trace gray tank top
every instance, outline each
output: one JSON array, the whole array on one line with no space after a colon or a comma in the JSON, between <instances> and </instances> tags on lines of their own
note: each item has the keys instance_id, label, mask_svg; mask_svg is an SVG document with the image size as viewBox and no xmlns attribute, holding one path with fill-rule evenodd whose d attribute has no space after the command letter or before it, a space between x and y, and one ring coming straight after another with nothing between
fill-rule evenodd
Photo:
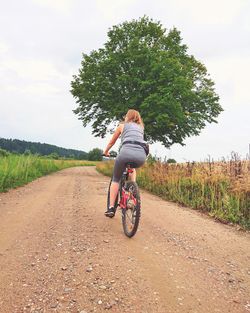
<instances>
[{"instance_id":1,"label":"gray tank top","mask_svg":"<svg viewBox=\"0 0 250 313\"><path fill-rule=\"evenodd\" d=\"M144 131L143 127L138 124L133 122L129 122L124 124L124 128L121 137L121 144L122 144L126 141L136 141L144 143Z\"/></svg>"}]
</instances>

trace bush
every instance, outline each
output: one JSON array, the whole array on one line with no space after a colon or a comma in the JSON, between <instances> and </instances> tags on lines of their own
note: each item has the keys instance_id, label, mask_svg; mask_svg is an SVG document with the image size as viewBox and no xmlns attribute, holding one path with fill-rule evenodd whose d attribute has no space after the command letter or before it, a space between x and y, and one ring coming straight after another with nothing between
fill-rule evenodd
<instances>
[{"instance_id":1,"label":"bush","mask_svg":"<svg viewBox=\"0 0 250 313\"><path fill-rule=\"evenodd\" d=\"M103 157L102 156L103 152L102 150L98 148L95 148L89 152L88 155L88 160L91 161L101 161Z\"/></svg>"},{"instance_id":2,"label":"bush","mask_svg":"<svg viewBox=\"0 0 250 313\"><path fill-rule=\"evenodd\" d=\"M59 155L56 153L52 153L46 157L49 157L47 158L58 160L59 159Z\"/></svg>"},{"instance_id":3,"label":"bush","mask_svg":"<svg viewBox=\"0 0 250 313\"><path fill-rule=\"evenodd\" d=\"M0 157L5 157L11 154L6 150L0 148Z\"/></svg>"},{"instance_id":4,"label":"bush","mask_svg":"<svg viewBox=\"0 0 250 313\"><path fill-rule=\"evenodd\" d=\"M167 163L177 163L175 159L171 158L169 158L168 160L167 158Z\"/></svg>"}]
</instances>

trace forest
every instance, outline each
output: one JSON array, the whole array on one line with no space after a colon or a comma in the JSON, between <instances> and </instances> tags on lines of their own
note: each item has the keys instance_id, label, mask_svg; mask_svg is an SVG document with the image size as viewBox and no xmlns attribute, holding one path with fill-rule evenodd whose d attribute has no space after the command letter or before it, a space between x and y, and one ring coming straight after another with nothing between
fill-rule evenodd
<instances>
[{"instance_id":1,"label":"forest","mask_svg":"<svg viewBox=\"0 0 250 313\"><path fill-rule=\"evenodd\" d=\"M70 158L74 159L85 160L88 158L88 153L83 151L71 149L68 149L49 144L45 143L35 142L31 142L22 140L14 139L10 139L0 138L0 148L8 151L13 153L22 154L38 154L42 156L54 154L58 155L60 157Z\"/></svg>"}]
</instances>

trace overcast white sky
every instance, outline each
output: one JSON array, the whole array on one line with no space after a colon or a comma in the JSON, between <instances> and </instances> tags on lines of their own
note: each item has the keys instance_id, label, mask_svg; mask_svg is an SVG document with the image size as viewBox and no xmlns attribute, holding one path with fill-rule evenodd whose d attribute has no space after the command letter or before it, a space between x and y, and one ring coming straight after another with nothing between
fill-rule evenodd
<instances>
[{"instance_id":1,"label":"overcast white sky","mask_svg":"<svg viewBox=\"0 0 250 313\"><path fill-rule=\"evenodd\" d=\"M81 0L0 0L0 137L11 138L54 144L59 146L87 151L95 147L105 148L110 136L105 139L96 138L92 135L90 127L84 128L72 111L76 106L75 102L69 91L72 75L77 73L80 66L81 53L100 48L106 40L108 28L123 21L141 17L145 14L156 20L160 20L165 28L169 29L175 26L181 31L183 42L188 45L190 53L205 64L211 77L215 81L221 104L225 111L220 116L217 124L208 125L199 136L187 139L185 148L175 144L169 151L159 144L153 144L151 151L162 157L172 157L181 162L188 160L204 160L209 154L216 159L229 156L231 151L236 151L243 156L247 154L250 141L250 84L249 80L250 70L250 0L171 0L95 0L89 1Z\"/></svg>"}]
</instances>

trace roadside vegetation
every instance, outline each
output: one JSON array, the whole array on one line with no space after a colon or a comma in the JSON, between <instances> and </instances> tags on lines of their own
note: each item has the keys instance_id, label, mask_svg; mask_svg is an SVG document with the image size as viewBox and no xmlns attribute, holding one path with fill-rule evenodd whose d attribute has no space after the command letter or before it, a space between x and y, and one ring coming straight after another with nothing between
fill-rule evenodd
<instances>
[{"instance_id":1,"label":"roadside vegetation","mask_svg":"<svg viewBox=\"0 0 250 313\"><path fill-rule=\"evenodd\" d=\"M149 191L167 200L173 201L186 206L206 212L210 215L223 222L230 222L238 224L246 228L250 229L250 160L241 160L236 154L232 154L231 160L219 162L208 160L206 162L180 163L170 163L157 161L153 158L149 158L147 164L137 171L137 181L140 186ZM113 165L113 161L108 162L102 162L97 165L97 170L106 175L111 176Z\"/></svg>"},{"instance_id":2,"label":"roadside vegetation","mask_svg":"<svg viewBox=\"0 0 250 313\"><path fill-rule=\"evenodd\" d=\"M17 187L25 184L37 178L50 173L63 169L76 166L95 166L97 162L89 161L60 159L56 159L52 157L43 157L36 155L29 154L25 155L12 154L0 148L0 192L6 191L11 188Z\"/></svg>"}]
</instances>

